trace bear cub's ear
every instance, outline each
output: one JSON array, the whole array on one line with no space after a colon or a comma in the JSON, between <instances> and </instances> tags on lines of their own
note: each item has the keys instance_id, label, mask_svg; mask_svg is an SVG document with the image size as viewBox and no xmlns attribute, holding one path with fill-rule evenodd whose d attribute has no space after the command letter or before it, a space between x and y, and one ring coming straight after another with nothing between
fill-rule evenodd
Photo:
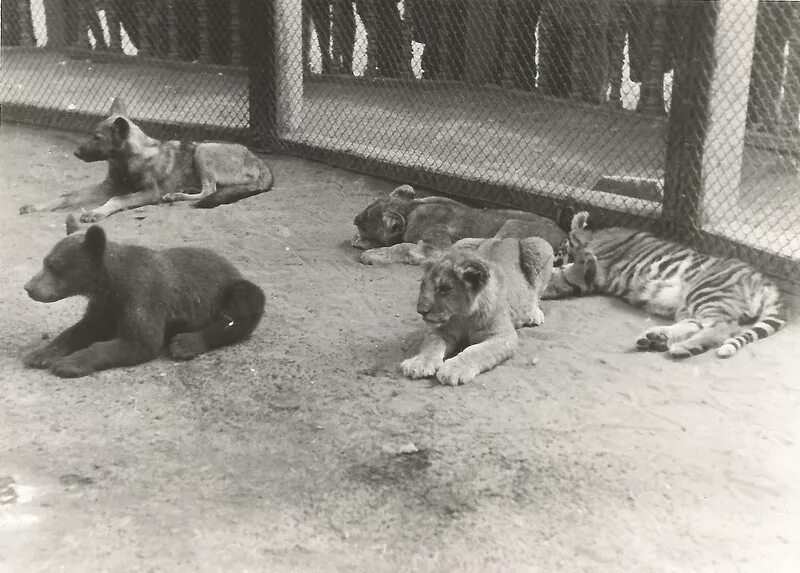
<instances>
[{"instance_id":1,"label":"bear cub's ear","mask_svg":"<svg viewBox=\"0 0 800 573\"><path fill-rule=\"evenodd\" d=\"M84 240L84 246L92 257L99 260L104 255L106 247L106 236L104 230L99 226L93 225L86 232Z\"/></svg>"}]
</instances>

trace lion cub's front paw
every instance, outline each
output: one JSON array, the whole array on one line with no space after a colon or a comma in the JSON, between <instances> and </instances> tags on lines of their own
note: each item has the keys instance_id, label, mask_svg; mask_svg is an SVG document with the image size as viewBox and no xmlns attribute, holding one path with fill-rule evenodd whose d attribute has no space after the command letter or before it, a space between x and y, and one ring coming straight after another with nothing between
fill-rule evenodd
<instances>
[{"instance_id":1,"label":"lion cub's front paw","mask_svg":"<svg viewBox=\"0 0 800 573\"><path fill-rule=\"evenodd\" d=\"M106 217L106 215L100 212L94 211L90 211L88 212L82 213L80 217L80 221L84 223L91 223L96 222Z\"/></svg>"},{"instance_id":2,"label":"lion cub's front paw","mask_svg":"<svg viewBox=\"0 0 800 573\"><path fill-rule=\"evenodd\" d=\"M480 369L469 364L465 364L463 360L459 360L457 356L444 362L437 372L437 378L441 384L455 386L467 383L473 380L480 373Z\"/></svg>"},{"instance_id":3,"label":"lion cub's front paw","mask_svg":"<svg viewBox=\"0 0 800 573\"><path fill-rule=\"evenodd\" d=\"M443 360L424 356L418 355L402 361L401 366L404 376L414 379L428 377L434 375L442 365Z\"/></svg>"},{"instance_id":4,"label":"lion cub's front paw","mask_svg":"<svg viewBox=\"0 0 800 573\"><path fill-rule=\"evenodd\" d=\"M26 214L31 213L36 211L35 207L32 205L24 205L19 208L19 214Z\"/></svg>"},{"instance_id":5,"label":"lion cub's front paw","mask_svg":"<svg viewBox=\"0 0 800 573\"><path fill-rule=\"evenodd\" d=\"M380 248L376 249L370 249L363 252L360 257L360 261L362 264L369 265L387 264L389 262L383 254Z\"/></svg>"},{"instance_id":6,"label":"lion cub's front paw","mask_svg":"<svg viewBox=\"0 0 800 573\"><path fill-rule=\"evenodd\" d=\"M527 311L523 317L522 322L522 326L541 326L545 321L545 317L543 312L538 306L534 306Z\"/></svg>"}]
</instances>

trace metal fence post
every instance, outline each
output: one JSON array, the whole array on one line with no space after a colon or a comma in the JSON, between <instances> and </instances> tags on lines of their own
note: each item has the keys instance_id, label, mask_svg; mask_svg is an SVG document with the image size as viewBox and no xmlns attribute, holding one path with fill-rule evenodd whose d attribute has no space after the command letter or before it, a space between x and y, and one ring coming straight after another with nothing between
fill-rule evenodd
<instances>
[{"instance_id":1,"label":"metal fence post","mask_svg":"<svg viewBox=\"0 0 800 573\"><path fill-rule=\"evenodd\" d=\"M275 55L277 51L276 36L275 3L281 0L242 0L241 13L249 16L242 21L241 31L243 32L245 63L248 69L249 126L257 146L268 149L273 149L277 145L276 62Z\"/></svg>"},{"instance_id":2,"label":"metal fence post","mask_svg":"<svg viewBox=\"0 0 800 573\"><path fill-rule=\"evenodd\" d=\"M303 24L301 3L294 0L276 0L275 23L276 51L277 57L275 61L277 121L277 131L279 136L289 133L298 127L301 119L304 93L303 76L302 39L302 28Z\"/></svg>"},{"instance_id":3,"label":"metal fence post","mask_svg":"<svg viewBox=\"0 0 800 573\"><path fill-rule=\"evenodd\" d=\"M703 217L703 163L708 133L711 86L716 64L715 41L719 3L715 0L690 0L681 2L681 28L683 37L676 55L674 80L667 135L663 212L664 221L669 230L677 234L693 236L701 229Z\"/></svg>"},{"instance_id":4,"label":"metal fence post","mask_svg":"<svg viewBox=\"0 0 800 573\"><path fill-rule=\"evenodd\" d=\"M731 211L737 209L744 154L750 77L754 50L758 0L721 0L715 40L716 65L712 80L709 107L709 123L703 165L703 183L707 218L704 222L712 228L718 224L735 222L736 214Z\"/></svg>"}]
</instances>

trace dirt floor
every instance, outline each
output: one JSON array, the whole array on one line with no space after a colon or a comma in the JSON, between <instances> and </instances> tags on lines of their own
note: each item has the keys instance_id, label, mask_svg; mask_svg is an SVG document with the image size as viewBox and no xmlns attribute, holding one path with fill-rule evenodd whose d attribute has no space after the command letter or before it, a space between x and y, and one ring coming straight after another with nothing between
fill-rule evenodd
<instances>
[{"instance_id":1,"label":"dirt floor","mask_svg":"<svg viewBox=\"0 0 800 573\"><path fill-rule=\"evenodd\" d=\"M800 380L799 329L794 326L724 362L709 354L683 362L631 350L636 335L653 322L646 316L610 299L596 298L545 303L546 325L522 331L518 356L468 385L456 388L401 378L398 363L415 352L424 329L414 310L419 271L416 267L365 267L350 246L353 216L390 183L294 158L272 157L278 183L273 191L232 206L201 212L185 205L148 207L113 216L102 224L112 239L157 247L191 245L212 247L230 258L269 295L266 317L250 341L182 364L166 359L68 381L21 367L20 356L31 345L71 324L83 309L79 299L46 305L28 299L22 288L52 244L63 236L64 212L18 216L18 206L103 177L102 165L83 165L70 155L81 134L3 125L0 129L0 263L0 351L0 570L9 572L166 571L410 571L793 572L800 569ZM412 443L417 453L400 453Z\"/></svg>"}]
</instances>

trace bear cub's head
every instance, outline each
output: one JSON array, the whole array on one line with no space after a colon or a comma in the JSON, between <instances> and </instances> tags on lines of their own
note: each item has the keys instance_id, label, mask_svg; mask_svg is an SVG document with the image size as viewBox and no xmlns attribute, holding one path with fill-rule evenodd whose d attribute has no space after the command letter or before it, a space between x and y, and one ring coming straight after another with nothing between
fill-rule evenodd
<instances>
[{"instance_id":1,"label":"bear cub's head","mask_svg":"<svg viewBox=\"0 0 800 573\"><path fill-rule=\"evenodd\" d=\"M77 295L90 295L98 280L98 274L102 271L104 254L106 250L106 236L104 230L96 225L91 226L84 234L74 234L78 227L74 219L70 214L66 224L68 236L60 240L44 259L42 269L24 285L24 289L33 300L40 302L53 302Z\"/></svg>"}]
</instances>

